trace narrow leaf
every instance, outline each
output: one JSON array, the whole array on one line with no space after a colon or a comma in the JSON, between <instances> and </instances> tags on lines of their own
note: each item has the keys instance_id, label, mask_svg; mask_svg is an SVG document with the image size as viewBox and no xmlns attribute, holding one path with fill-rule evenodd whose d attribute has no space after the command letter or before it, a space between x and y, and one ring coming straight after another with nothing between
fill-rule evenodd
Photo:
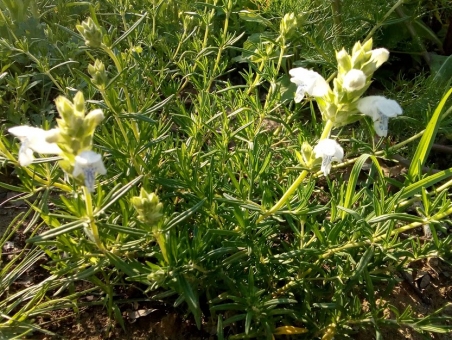
<instances>
[{"instance_id":1,"label":"narrow leaf","mask_svg":"<svg viewBox=\"0 0 452 340\"><path fill-rule=\"evenodd\" d=\"M436 136L439 126L440 116L447 100L452 93L452 87L442 99L439 104L435 110L433 115L429 122L416 150L415 154L410 165L407 176L409 180L414 181L420 178L422 174L421 170L423 166L424 166Z\"/></svg>"}]
</instances>

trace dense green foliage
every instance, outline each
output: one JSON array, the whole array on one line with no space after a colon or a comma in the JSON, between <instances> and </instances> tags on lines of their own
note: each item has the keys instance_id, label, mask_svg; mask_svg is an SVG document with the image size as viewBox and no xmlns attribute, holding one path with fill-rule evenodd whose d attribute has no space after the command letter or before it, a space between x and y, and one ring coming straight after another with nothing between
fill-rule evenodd
<instances>
[{"instance_id":1,"label":"dense green foliage","mask_svg":"<svg viewBox=\"0 0 452 340\"><path fill-rule=\"evenodd\" d=\"M14 171L14 180L0 186L22 194L31 209L16 218L2 237L2 246L26 220L27 247L11 261L3 261L0 273L0 338L47 331L34 323L36 316L62 307L77 311L80 297L93 291L101 292L102 301L112 319L125 328L118 287L134 284L142 290L142 297L174 304L201 328L208 318L216 323L218 339L267 338L287 333L301 339L342 339L370 326L380 338L382 326L409 326L420 332L447 332L450 327L446 306L424 318L390 305L383 299L400 280L397 273L408 268L409 263L432 257L450 261L452 237L446 230L452 207L448 191L452 168L430 173L423 168L433 166L429 151L438 133L445 139L452 123L448 89L452 78L452 58L441 55L452 6L446 1L369 1L357 7L355 1L182 1L112 0L89 2L3 0L0 4L0 118L2 122L0 157L5 174ZM344 47L350 54L355 43L373 38L373 47L385 47L392 52L388 63L376 72L369 92L395 98L404 109L404 115L390 120L389 137L375 139L371 120L361 114L352 124L334 129L332 133L345 149L345 158L326 177L301 163L303 142L315 145L325 127L314 100L293 101L296 86L290 82L288 71L297 66L314 69L327 79L337 74L336 52ZM89 193L72 170L70 149L59 163L55 157L38 159L31 166L21 167L17 161L20 145L6 130L15 125L30 125L48 129L70 123L54 100L60 95L77 102L76 92L82 91L88 111L102 108L105 118L98 126L80 123L86 150L92 149L101 154L108 174L99 176L95 192ZM9 293L9 286L45 255L47 279L24 289ZM386 170L400 153L411 160L406 176L391 177ZM272 210L304 170L306 175L281 207ZM419 237L427 224L433 234L424 242ZM79 291L82 280L92 284L87 291ZM432 21L441 26L435 32Z\"/></svg>"}]
</instances>

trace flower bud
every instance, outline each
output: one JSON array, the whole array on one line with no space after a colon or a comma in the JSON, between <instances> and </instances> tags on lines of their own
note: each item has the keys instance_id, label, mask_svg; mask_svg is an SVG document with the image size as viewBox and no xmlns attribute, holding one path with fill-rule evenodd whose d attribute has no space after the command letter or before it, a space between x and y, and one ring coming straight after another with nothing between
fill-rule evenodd
<instances>
[{"instance_id":1,"label":"flower bud","mask_svg":"<svg viewBox=\"0 0 452 340\"><path fill-rule=\"evenodd\" d=\"M338 64L338 72L339 74L347 72L352 68L350 55L346 52L344 48L338 52L336 52L336 57Z\"/></svg>"},{"instance_id":2,"label":"flower bud","mask_svg":"<svg viewBox=\"0 0 452 340\"><path fill-rule=\"evenodd\" d=\"M311 145L307 142L303 142L301 149L301 154L302 158L301 161L302 165L308 168L312 167L311 166L313 153L313 149Z\"/></svg>"},{"instance_id":3,"label":"flower bud","mask_svg":"<svg viewBox=\"0 0 452 340\"><path fill-rule=\"evenodd\" d=\"M79 117L83 118L85 113L85 105L84 96L82 92L80 91L78 91L73 100L74 106L74 114Z\"/></svg>"},{"instance_id":4,"label":"flower bud","mask_svg":"<svg viewBox=\"0 0 452 340\"><path fill-rule=\"evenodd\" d=\"M137 211L138 215L138 220L144 223L152 226L156 224L160 220L162 216L161 211L163 207L163 204L159 202L158 196L153 193L149 194L142 188L139 196L132 197L131 202Z\"/></svg>"},{"instance_id":5,"label":"flower bud","mask_svg":"<svg viewBox=\"0 0 452 340\"><path fill-rule=\"evenodd\" d=\"M365 42L362 46L362 50L365 52L368 52L372 50L373 43L373 39L371 38Z\"/></svg>"},{"instance_id":6,"label":"flower bud","mask_svg":"<svg viewBox=\"0 0 452 340\"><path fill-rule=\"evenodd\" d=\"M49 143L57 143L60 139L60 130L59 128L55 128L55 129L48 130L46 136L45 140Z\"/></svg>"},{"instance_id":7,"label":"flower bud","mask_svg":"<svg viewBox=\"0 0 452 340\"><path fill-rule=\"evenodd\" d=\"M100 60L96 59L94 65L88 65L88 73L92 76L91 80L93 84L102 89L105 89L106 86L108 81L108 77L106 72L105 70L105 66Z\"/></svg>"},{"instance_id":8,"label":"flower bud","mask_svg":"<svg viewBox=\"0 0 452 340\"><path fill-rule=\"evenodd\" d=\"M343 87L347 92L351 92L359 90L363 88L366 84L366 76L363 71L355 69L352 69L344 76L343 81Z\"/></svg>"},{"instance_id":9,"label":"flower bud","mask_svg":"<svg viewBox=\"0 0 452 340\"><path fill-rule=\"evenodd\" d=\"M72 102L65 97L61 96L60 96L55 99L55 104L60 115L64 121L68 124L72 121L74 112L74 106Z\"/></svg>"},{"instance_id":10,"label":"flower bud","mask_svg":"<svg viewBox=\"0 0 452 340\"><path fill-rule=\"evenodd\" d=\"M297 26L297 18L296 18L294 13L287 13L283 18L280 25L280 32L281 36L287 37Z\"/></svg>"},{"instance_id":11,"label":"flower bud","mask_svg":"<svg viewBox=\"0 0 452 340\"><path fill-rule=\"evenodd\" d=\"M382 64L388 60L389 56L389 52L387 49L383 48L377 48L379 49L372 50L371 61L373 61L375 64L376 68L379 68Z\"/></svg>"},{"instance_id":12,"label":"flower bud","mask_svg":"<svg viewBox=\"0 0 452 340\"><path fill-rule=\"evenodd\" d=\"M383 48L379 48L366 53L369 55L369 59L367 63L365 63L362 67L363 72L368 76L373 74L382 64L388 60L389 56L389 52L387 49Z\"/></svg>"},{"instance_id":13,"label":"flower bud","mask_svg":"<svg viewBox=\"0 0 452 340\"><path fill-rule=\"evenodd\" d=\"M100 109L97 109L93 110L86 115L85 120L86 127L90 130L94 130L94 129L104 118L105 117L102 110Z\"/></svg>"},{"instance_id":14,"label":"flower bud","mask_svg":"<svg viewBox=\"0 0 452 340\"><path fill-rule=\"evenodd\" d=\"M101 46L102 42L102 33L100 29L91 18L89 18L85 21L81 23L83 24L75 26L84 39L85 40L85 44L86 46L96 48Z\"/></svg>"}]
</instances>

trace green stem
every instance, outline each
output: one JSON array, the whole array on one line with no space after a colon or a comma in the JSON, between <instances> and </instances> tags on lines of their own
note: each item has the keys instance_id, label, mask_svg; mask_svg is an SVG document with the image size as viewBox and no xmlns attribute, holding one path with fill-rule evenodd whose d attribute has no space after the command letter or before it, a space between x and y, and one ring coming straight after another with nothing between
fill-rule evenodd
<instances>
[{"instance_id":1,"label":"green stem","mask_svg":"<svg viewBox=\"0 0 452 340\"><path fill-rule=\"evenodd\" d=\"M295 181L284 194L281 198L273 207L258 218L257 223L261 222L263 220L267 217L273 214L285 205L285 204L295 192L309 173L307 170L303 170L299 177ZM330 120L328 120L325 125L320 140L328 138L334 125L334 123Z\"/></svg>"},{"instance_id":2,"label":"green stem","mask_svg":"<svg viewBox=\"0 0 452 340\"><path fill-rule=\"evenodd\" d=\"M341 44L340 40L342 29L341 11L341 7L340 0L333 0L331 3L331 7L333 16L334 28L334 37L335 35L337 41L336 42L339 47Z\"/></svg>"},{"instance_id":3,"label":"green stem","mask_svg":"<svg viewBox=\"0 0 452 340\"><path fill-rule=\"evenodd\" d=\"M399 0L385 15L381 21L375 25L366 37L364 41L365 42L371 38L375 33L383 24L392 13L400 6L406 1L404 0Z\"/></svg>"},{"instance_id":4,"label":"green stem","mask_svg":"<svg viewBox=\"0 0 452 340\"><path fill-rule=\"evenodd\" d=\"M277 75L279 72L282 62L283 56L285 52L286 48L286 41L284 36L282 36L281 39L282 40L281 45L280 55L279 56L277 65L275 73Z\"/></svg>"},{"instance_id":5,"label":"green stem","mask_svg":"<svg viewBox=\"0 0 452 340\"><path fill-rule=\"evenodd\" d=\"M110 48L103 44L102 45L102 49L107 53L114 63L118 71L118 73L122 73L123 69L120 62L119 61L116 56ZM131 113L133 112L133 108L128 90L126 87L123 87L124 94L126 98L127 108L128 112ZM132 122L131 124L132 130L136 139L138 140L139 138L138 126L137 126L136 122Z\"/></svg>"},{"instance_id":6,"label":"green stem","mask_svg":"<svg viewBox=\"0 0 452 340\"><path fill-rule=\"evenodd\" d=\"M273 207L258 218L257 223L261 222L263 220L267 217L273 214L285 205L286 201L292 196L298 187L303 181L305 179L309 172L307 170L303 170L301 174L299 176L295 181L284 194L281 198Z\"/></svg>"},{"instance_id":7,"label":"green stem","mask_svg":"<svg viewBox=\"0 0 452 340\"><path fill-rule=\"evenodd\" d=\"M86 213L89 220L89 226L93 235L94 240L97 246L100 250L104 251L105 249L101 241L99 236L99 232L94 218L92 201L91 194L85 185L84 187L83 185L83 191L85 199L85 201Z\"/></svg>"},{"instance_id":8,"label":"green stem","mask_svg":"<svg viewBox=\"0 0 452 340\"><path fill-rule=\"evenodd\" d=\"M253 82L250 86L247 91L247 95L249 95L252 91L258 84L260 80L260 75L262 72L265 65L265 61L263 60L261 63L260 67L259 65L258 74L257 72L256 77Z\"/></svg>"},{"instance_id":9,"label":"green stem","mask_svg":"<svg viewBox=\"0 0 452 340\"><path fill-rule=\"evenodd\" d=\"M227 34L229 18L231 13L227 11L226 16L223 31L223 37L222 35L223 40L221 44L218 48L217 59L216 57L215 63L213 69L212 76L207 87L207 89L211 89L210 88L215 76L215 73L219 65L223 50L223 46L226 46L227 40Z\"/></svg>"},{"instance_id":10,"label":"green stem","mask_svg":"<svg viewBox=\"0 0 452 340\"><path fill-rule=\"evenodd\" d=\"M331 120L327 120L327 122L325 124L324 129L320 138L320 140L326 139L330 137L329 136L334 125L334 124Z\"/></svg>"}]
</instances>

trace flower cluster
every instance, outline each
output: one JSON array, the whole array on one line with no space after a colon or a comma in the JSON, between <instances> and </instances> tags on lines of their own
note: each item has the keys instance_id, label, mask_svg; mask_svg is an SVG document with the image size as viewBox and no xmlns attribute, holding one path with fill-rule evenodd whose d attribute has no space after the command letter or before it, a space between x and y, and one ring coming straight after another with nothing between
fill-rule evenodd
<instances>
[{"instance_id":1,"label":"flower cluster","mask_svg":"<svg viewBox=\"0 0 452 340\"><path fill-rule=\"evenodd\" d=\"M61 118L57 120L58 128L52 129L47 131L39 128L27 126L19 126L13 127L8 130L11 134L17 137L21 142L18 158L20 166L28 166L34 161L34 152L42 154L55 154L61 156L60 165L66 173L70 174L77 179L84 180L84 185L90 192L94 191L95 177L96 174L106 174L106 170L102 160L101 155L91 151L93 134L96 127L104 118L102 110L98 109L92 111L85 116L85 104L82 92L78 92L74 98L73 103L66 98L61 96L56 99L56 106Z\"/></svg>"},{"instance_id":2,"label":"flower cluster","mask_svg":"<svg viewBox=\"0 0 452 340\"><path fill-rule=\"evenodd\" d=\"M85 21L81 23L83 24L79 25L76 25L76 27L79 32L84 39L85 40L85 44L86 46L96 48L101 46L102 44L103 35L101 30L95 22L90 18L89 18Z\"/></svg>"},{"instance_id":3,"label":"flower cluster","mask_svg":"<svg viewBox=\"0 0 452 340\"><path fill-rule=\"evenodd\" d=\"M161 211L163 207L162 203L159 202L158 196L153 193L147 193L142 187L141 189L140 196L134 196L131 200L132 205L134 206L138 213L138 220L148 225L153 226L161 219L162 215Z\"/></svg>"},{"instance_id":4,"label":"flower cluster","mask_svg":"<svg viewBox=\"0 0 452 340\"><path fill-rule=\"evenodd\" d=\"M386 137L388 133L388 119L402 114L402 109L396 101L380 96L361 97L371 84L373 74L389 57L389 53L385 48L372 49L372 39L363 44L357 42L353 48L351 56L343 49L336 53L338 68L337 75L333 82L333 87L317 72L300 67L289 70L291 80L296 86L294 101L299 104L306 95L314 97L322 114L323 121L327 122L328 130L314 149L305 145L301 148L303 155L298 158L302 160L302 165L311 169L315 164L317 158L322 158L321 170L326 176L330 171L332 161L340 161L343 157L343 151L337 142L327 138L332 128L347 125L360 119L363 115L371 117L376 134L381 137Z\"/></svg>"}]
</instances>

